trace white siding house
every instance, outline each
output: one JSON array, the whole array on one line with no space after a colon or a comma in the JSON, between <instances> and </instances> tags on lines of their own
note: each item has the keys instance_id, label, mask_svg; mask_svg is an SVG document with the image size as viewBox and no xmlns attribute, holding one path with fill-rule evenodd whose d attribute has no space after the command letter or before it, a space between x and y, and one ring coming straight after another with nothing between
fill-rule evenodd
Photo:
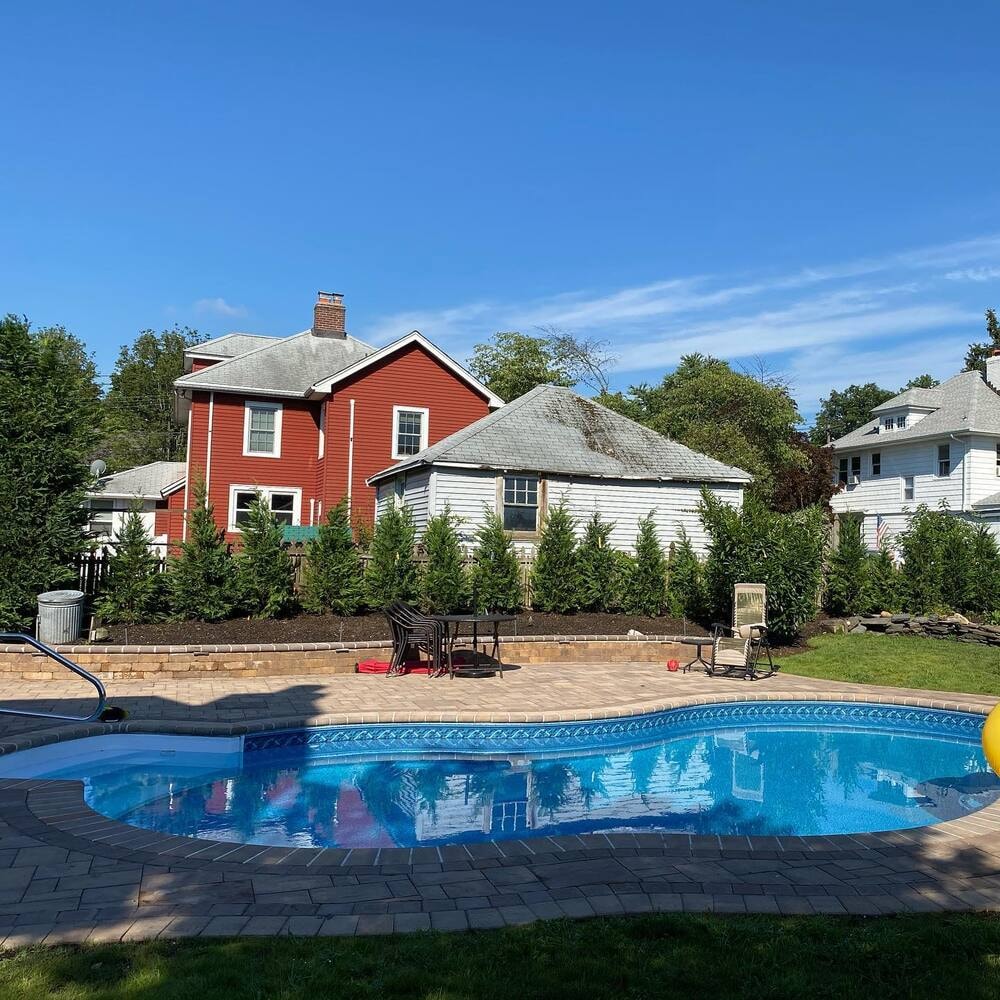
<instances>
[{"instance_id":1,"label":"white siding house","mask_svg":"<svg viewBox=\"0 0 1000 1000\"><path fill-rule=\"evenodd\" d=\"M88 514L87 534L99 544L104 545L118 535L130 511L137 507L147 533L155 545L166 547L167 533L156 533L156 510L165 508L170 495L183 488L186 474L185 462L154 462L118 473L101 477L87 496L85 503Z\"/></svg>"},{"instance_id":2,"label":"white siding house","mask_svg":"<svg viewBox=\"0 0 1000 1000\"><path fill-rule=\"evenodd\" d=\"M377 517L391 503L403 503L409 507L420 532L430 517L448 508L460 521L460 535L470 543L488 511L500 513L517 546L534 546L546 508L564 501L576 521L578 534L595 511L615 526L610 538L615 549L632 550L640 520L652 512L661 543L668 547L685 530L699 552L704 553L706 539L696 510L704 486L719 498L739 508L749 475L676 443L563 387L542 386L421 452L373 476L369 481L377 490Z\"/></svg>"},{"instance_id":3,"label":"white siding house","mask_svg":"<svg viewBox=\"0 0 1000 1000\"><path fill-rule=\"evenodd\" d=\"M866 544L875 548L877 526L881 518L885 539L891 546L893 538L906 527L908 514L921 504L935 509L943 503L956 515L985 522L1000 537L1000 357L989 359L986 379L979 371L963 372L933 389L910 389L872 410L873 419L833 443L834 474L841 487L830 503L836 515L862 517Z\"/></svg>"}]
</instances>

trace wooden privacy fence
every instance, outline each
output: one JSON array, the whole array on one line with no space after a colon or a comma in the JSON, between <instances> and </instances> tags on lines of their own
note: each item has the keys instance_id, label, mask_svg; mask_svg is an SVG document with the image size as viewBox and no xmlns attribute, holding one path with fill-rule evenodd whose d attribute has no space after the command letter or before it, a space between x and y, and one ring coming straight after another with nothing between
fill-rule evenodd
<instances>
[{"instance_id":1,"label":"wooden privacy fence","mask_svg":"<svg viewBox=\"0 0 1000 1000\"><path fill-rule=\"evenodd\" d=\"M89 596L95 596L102 588L112 556L106 551L96 551L78 555L76 563L79 589ZM517 549L516 554L519 566L522 586L526 608L531 609L532 588L531 581L534 557L532 549ZM296 590L301 587L307 558L304 549L295 548L288 550L294 569ZM165 572L168 566L168 560L162 552L162 547L156 547L156 572ZM474 549L465 549L463 553L463 565L468 570L474 563ZM421 569L429 561L426 553L418 549L414 554L414 560ZM367 571L371 556L362 553L359 557L363 573Z\"/></svg>"}]
</instances>

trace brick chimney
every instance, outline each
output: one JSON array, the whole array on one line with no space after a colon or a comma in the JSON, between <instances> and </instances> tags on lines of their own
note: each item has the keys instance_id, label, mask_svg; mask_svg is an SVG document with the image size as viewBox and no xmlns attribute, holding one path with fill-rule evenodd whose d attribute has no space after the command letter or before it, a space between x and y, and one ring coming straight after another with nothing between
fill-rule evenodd
<instances>
[{"instance_id":1,"label":"brick chimney","mask_svg":"<svg viewBox=\"0 0 1000 1000\"><path fill-rule=\"evenodd\" d=\"M1000 391L1000 349L994 349L986 360L986 379L994 388Z\"/></svg>"},{"instance_id":2,"label":"brick chimney","mask_svg":"<svg viewBox=\"0 0 1000 1000\"><path fill-rule=\"evenodd\" d=\"M343 301L343 294L331 292L319 291L317 300L314 306L314 320L311 332L313 336L342 338L346 338L346 311Z\"/></svg>"}]
</instances>

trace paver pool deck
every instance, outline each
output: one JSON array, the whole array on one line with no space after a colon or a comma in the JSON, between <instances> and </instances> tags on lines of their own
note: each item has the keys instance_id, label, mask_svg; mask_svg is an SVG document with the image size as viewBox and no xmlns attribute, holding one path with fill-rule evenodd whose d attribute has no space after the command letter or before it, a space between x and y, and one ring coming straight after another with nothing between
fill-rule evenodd
<instances>
[{"instance_id":1,"label":"paver pool deck","mask_svg":"<svg viewBox=\"0 0 1000 1000\"><path fill-rule=\"evenodd\" d=\"M4 946L203 935L338 935L491 928L555 917L658 911L859 914L1000 908L1000 804L937 826L879 834L826 837L741 837L646 833L544 837L445 847L354 849L273 848L165 836L107 819L86 807L79 781L0 780L0 938ZM440 679L344 675L111 683L108 700L129 710L128 722L112 725L58 724L0 715L0 742L5 752L58 739L108 732L190 732L228 734L298 726L368 722L443 721L510 722L605 718L710 702L791 699L858 701L987 713L996 698L845 684L781 674L755 682L668 672L660 664L576 664L561 662L508 670L503 677ZM0 682L0 702L6 705L80 713L88 703L85 684L73 681L36 683Z\"/></svg>"}]
</instances>

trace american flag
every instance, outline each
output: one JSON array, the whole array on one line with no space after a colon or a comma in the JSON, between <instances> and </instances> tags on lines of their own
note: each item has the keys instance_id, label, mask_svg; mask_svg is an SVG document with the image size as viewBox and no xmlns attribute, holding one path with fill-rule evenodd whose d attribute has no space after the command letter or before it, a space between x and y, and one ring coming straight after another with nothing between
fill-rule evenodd
<instances>
[{"instance_id":1,"label":"american flag","mask_svg":"<svg viewBox=\"0 0 1000 1000\"><path fill-rule=\"evenodd\" d=\"M875 533L876 546L881 548L887 538L888 530L888 522L881 515L877 515Z\"/></svg>"}]
</instances>

